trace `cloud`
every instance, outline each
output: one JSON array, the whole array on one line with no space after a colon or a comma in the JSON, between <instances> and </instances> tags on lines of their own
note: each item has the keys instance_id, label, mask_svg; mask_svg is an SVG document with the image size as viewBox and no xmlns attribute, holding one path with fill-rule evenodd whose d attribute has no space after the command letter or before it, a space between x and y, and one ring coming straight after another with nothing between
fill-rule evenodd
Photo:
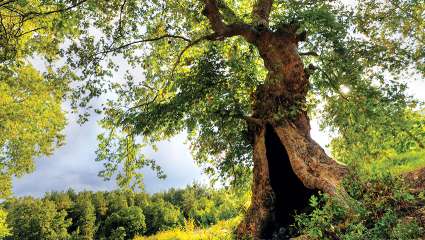
<instances>
[{"instance_id":1,"label":"cloud","mask_svg":"<svg viewBox=\"0 0 425 240\"><path fill-rule=\"evenodd\" d=\"M76 124L76 116L68 115L69 123L65 130L67 144L61 148L56 150L52 156L40 158L36 160L36 172L14 180L14 192L16 196L32 195L33 196L42 196L45 192L52 191L62 191L72 188L78 191L87 190L111 190L117 187L114 181L104 181L96 175L102 168L102 163L95 162L95 151L97 147L97 142L96 137L102 130L97 124L98 116L92 116L91 120L82 126ZM183 143L185 138L182 134L170 140L160 143L158 152L149 152L151 157L157 160L158 164L162 166L167 176L166 180L161 180L157 178L153 171L146 169L142 171L145 177L144 181L146 191L151 193L165 190L171 187L182 187L195 181L205 182L207 181L200 168L196 166L190 154L187 146Z\"/></svg>"}]
</instances>

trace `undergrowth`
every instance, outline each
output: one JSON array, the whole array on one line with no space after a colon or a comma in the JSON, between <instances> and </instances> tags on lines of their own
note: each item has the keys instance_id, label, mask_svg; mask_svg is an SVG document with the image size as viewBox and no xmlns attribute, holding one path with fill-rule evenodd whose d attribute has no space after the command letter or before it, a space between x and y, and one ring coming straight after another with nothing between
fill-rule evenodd
<instances>
[{"instance_id":1,"label":"undergrowth","mask_svg":"<svg viewBox=\"0 0 425 240\"><path fill-rule=\"evenodd\" d=\"M370 164L368 164L368 170L371 172L382 172L387 171L394 175L399 175L408 172L413 171L417 169L425 167L425 151L421 151L415 150L417 151L412 151L404 153L389 153L384 157L378 160L377 160Z\"/></svg>"},{"instance_id":2,"label":"undergrowth","mask_svg":"<svg viewBox=\"0 0 425 240\"><path fill-rule=\"evenodd\" d=\"M382 174L375 174L366 178L362 177L352 171L343 182L343 186L347 193L345 197L330 197L329 195L323 194L311 198L310 204L313 209L310 213L306 213L296 216L296 222L294 226L299 232L314 239L372 240L393 239L407 240L420 239L425 235L423 217L419 213L424 211L425 196L424 192L417 195L410 194L405 184L401 178L395 177L388 173Z\"/></svg>"},{"instance_id":3,"label":"undergrowth","mask_svg":"<svg viewBox=\"0 0 425 240\"><path fill-rule=\"evenodd\" d=\"M193 221L187 220L184 227L180 227L173 229L161 232L155 235L147 237L139 236L134 238L133 240L230 240L235 238L233 234L234 230L240 221L242 217L237 217L227 220L223 221L219 221L217 224L213 225L208 228L196 228Z\"/></svg>"}]
</instances>

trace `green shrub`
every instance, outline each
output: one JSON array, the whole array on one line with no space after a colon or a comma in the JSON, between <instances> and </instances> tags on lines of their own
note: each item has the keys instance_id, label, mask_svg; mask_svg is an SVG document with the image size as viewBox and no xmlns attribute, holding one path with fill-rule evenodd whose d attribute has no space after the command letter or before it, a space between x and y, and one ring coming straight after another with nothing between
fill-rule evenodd
<instances>
[{"instance_id":1,"label":"green shrub","mask_svg":"<svg viewBox=\"0 0 425 240\"><path fill-rule=\"evenodd\" d=\"M296 218L295 229L301 234L306 234L315 239L336 239L359 240L366 239L370 240L393 239L417 239L425 235L424 227L419 225L415 218L409 215L421 207L423 203L419 196L415 196L409 193L402 180L389 174L376 174L367 178L362 178L357 174L351 173L343 182L343 186L348 195L342 194L333 197L323 194L318 197L314 196L310 199L310 204L313 209L310 213L299 214Z\"/></svg>"}]
</instances>

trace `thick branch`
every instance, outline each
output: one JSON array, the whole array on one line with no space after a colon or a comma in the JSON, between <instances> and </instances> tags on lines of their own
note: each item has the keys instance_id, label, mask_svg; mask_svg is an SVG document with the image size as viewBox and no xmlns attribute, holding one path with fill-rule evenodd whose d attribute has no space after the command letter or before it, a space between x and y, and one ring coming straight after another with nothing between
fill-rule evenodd
<instances>
[{"instance_id":1,"label":"thick branch","mask_svg":"<svg viewBox=\"0 0 425 240\"><path fill-rule=\"evenodd\" d=\"M207 17L214 32L215 33L213 38L209 38L206 40L222 40L225 38L236 36L243 36L247 41L252 42L255 40L255 33L251 26L247 24L243 23L237 23L225 24L219 10L219 5L218 1L214 0L205 0L205 7L202 13Z\"/></svg>"},{"instance_id":2,"label":"thick branch","mask_svg":"<svg viewBox=\"0 0 425 240\"><path fill-rule=\"evenodd\" d=\"M313 51L309 51L307 52L300 52L299 55L302 56L319 56L319 54Z\"/></svg>"},{"instance_id":3,"label":"thick branch","mask_svg":"<svg viewBox=\"0 0 425 240\"><path fill-rule=\"evenodd\" d=\"M226 27L225 22L224 24L223 19L219 11L218 2L215 0L205 0L205 7L202 13L203 15L207 17L213 29L217 34L221 34L225 31Z\"/></svg>"},{"instance_id":4,"label":"thick branch","mask_svg":"<svg viewBox=\"0 0 425 240\"><path fill-rule=\"evenodd\" d=\"M235 13L225 2L224 0L220 0L218 3L218 8L222 11L222 15L225 22L230 23L239 22L243 22Z\"/></svg>"},{"instance_id":5,"label":"thick branch","mask_svg":"<svg viewBox=\"0 0 425 240\"><path fill-rule=\"evenodd\" d=\"M261 25L267 27L268 27L269 19L273 3L273 0L257 0L254 6L252 16L253 14L253 21L254 25Z\"/></svg>"},{"instance_id":6,"label":"thick branch","mask_svg":"<svg viewBox=\"0 0 425 240\"><path fill-rule=\"evenodd\" d=\"M254 124L260 126L264 126L265 122L264 120L252 117L246 116L244 116L243 119L249 124Z\"/></svg>"}]
</instances>

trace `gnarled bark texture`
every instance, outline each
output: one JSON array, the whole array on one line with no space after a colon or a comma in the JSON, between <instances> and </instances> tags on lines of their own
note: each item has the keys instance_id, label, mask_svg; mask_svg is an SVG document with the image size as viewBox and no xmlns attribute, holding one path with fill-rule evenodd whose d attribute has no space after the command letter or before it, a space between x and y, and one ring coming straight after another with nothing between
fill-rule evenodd
<instances>
[{"instance_id":1,"label":"gnarled bark texture","mask_svg":"<svg viewBox=\"0 0 425 240\"><path fill-rule=\"evenodd\" d=\"M317 143L308 136L302 134L292 122L278 125L267 124L259 128L255 138L254 149L254 173L251 206L244 220L237 229L237 234L240 238L247 237L257 239L270 239L272 234L280 228L293 222L292 215L294 211L302 211L308 204L309 198L318 190L332 194L336 191L339 182L346 172L345 168L328 157Z\"/></svg>"},{"instance_id":2,"label":"gnarled bark texture","mask_svg":"<svg viewBox=\"0 0 425 240\"><path fill-rule=\"evenodd\" d=\"M252 203L249 211L237 230L237 234L239 238L269 239L274 231L292 221L291 216L294 210L300 210L307 206L309 198L315 191L320 190L327 193L335 193L338 184L346 172L345 168L326 155L324 151L310 136L310 127L308 115L304 110L309 84L308 76L298 52L298 43L305 40L306 34L297 32L297 24L282 25L276 30L268 29L268 20L273 2L272 0L257 0L253 9L253 23L247 24L239 21L234 23L225 23L232 19L223 20L220 9L230 10L223 1L215 0L205 0L205 7L203 13L208 19L214 32L204 38L213 41L219 41L229 37L240 36L257 48L268 72L267 78L263 84L258 86L253 98L253 115L246 118L252 138L254 167L253 172Z\"/></svg>"},{"instance_id":3,"label":"gnarled bark texture","mask_svg":"<svg viewBox=\"0 0 425 240\"><path fill-rule=\"evenodd\" d=\"M308 78L297 50L298 37L290 25L275 32L264 30L258 38L253 42L258 48L269 74L264 84L259 86L254 97L254 113L250 118L256 120L253 126L249 128L254 136L253 148L254 152L254 172L252 205L245 219L238 228L238 236L248 236L257 239L266 239L271 238L271 234L279 228L290 223L293 212L305 208L311 195L318 190L331 194L335 193L338 184L346 172L345 168L327 156L323 149L310 137L310 126L308 117L306 112L302 110L306 102L306 97L309 86ZM296 109L292 113L290 109Z\"/></svg>"}]
</instances>

